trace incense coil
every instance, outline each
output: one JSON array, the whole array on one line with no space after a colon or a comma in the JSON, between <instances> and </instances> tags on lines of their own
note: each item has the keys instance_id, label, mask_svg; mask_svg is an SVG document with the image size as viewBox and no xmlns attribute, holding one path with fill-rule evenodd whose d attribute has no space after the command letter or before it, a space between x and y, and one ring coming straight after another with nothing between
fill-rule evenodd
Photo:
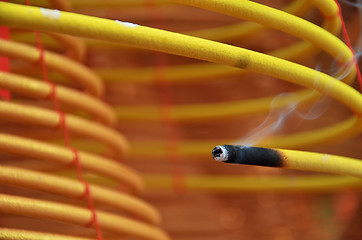
<instances>
[{"instance_id":1,"label":"incense coil","mask_svg":"<svg viewBox=\"0 0 362 240\"><path fill-rule=\"evenodd\" d=\"M85 226L89 223L89 218L91 218L90 212L83 208L70 205L48 202L37 200L6 195L1 195L1 209L3 212L43 218L53 220L61 221L76 225ZM112 232L139 237L146 239L169 239L168 236L156 227L152 226L133 220L114 214L101 211L96 212L100 219L102 229Z\"/></svg>"},{"instance_id":2,"label":"incense coil","mask_svg":"<svg viewBox=\"0 0 362 240\"><path fill-rule=\"evenodd\" d=\"M101 84L101 79L91 71L85 67L72 60L57 54L46 51L44 51L44 60L49 68L49 69L53 69L61 73L70 78L78 83L87 90L91 94L99 97L103 92L103 84ZM12 58L16 58L33 63L37 63L41 56L38 49L35 47L29 46L24 44L1 40L1 54Z\"/></svg>"},{"instance_id":3,"label":"incense coil","mask_svg":"<svg viewBox=\"0 0 362 240\"><path fill-rule=\"evenodd\" d=\"M86 51L84 43L79 39L71 36L53 33L51 32L41 33L41 39L45 46L45 48L50 50L54 52L62 53L66 57L78 62L82 62L84 59ZM12 30L12 39L16 42L20 42L25 43L31 45L35 45L34 39L32 36L33 33L28 31L26 32L18 30ZM22 70L23 71L32 71L31 67L26 68L14 68L13 70L17 72Z\"/></svg>"},{"instance_id":4,"label":"incense coil","mask_svg":"<svg viewBox=\"0 0 362 240\"><path fill-rule=\"evenodd\" d=\"M332 77L317 71L274 58L229 46L199 39L183 35L184 41L195 41L193 50L187 49L175 42L168 42L169 45L162 46L157 42L150 41L149 36L159 37L164 33L172 39L175 35L147 28L134 24L110 21L103 19L92 19L95 25L100 26L107 24L109 28L119 30L111 32L107 29L102 29L103 36L98 29L86 29L83 20L84 16L65 14L60 20L66 19L57 27L59 32L70 32L81 36L112 41L118 40L127 45L134 45L149 49L153 49L225 64L287 80L322 92L326 90L328 81L332 81ZM338 33L341 23L338 14L338 8L336 4L328 1L324 2L315 2L316 6L320 11L325 21L324 26L330 33L307 22L291 15L252 3L248 3L248 8L239 5L235 2L229 3L237 8L239 13L248 12L253 9L254 13L250 13L246 18L309 41L331 55L342 67L342 71L333 77L339 78L347 83L351 83L356 73L352 62L353 56L351 50L333 35ZM358 114L349 119L336 125L308 132L268 139L269 143L276 142L283 146L308 145L317 142L327 142L333 139L342 139L350 137L359 132ZM174 121L179 120L190 121L215 118L216 122L220 118L224 118L242 114L246 114L270 110L265 106L267 101L271 101L272 97L260 100L252 101L245 104L253 106L247 110L239 111L234 107L225 112L210 112L212 108L227 109L231 106L239 106L240 102L233 104L228 103L224 105L220 104L199 105L181 106L175 108L175 113L171 112L169 118ZM155 108L138 108L133 106L128 109L119 108L119 110L127 120L135 120L144 122L159 120L153 112ZM295 58L298 53L310 53L309 44L297 43L289 48L278 50L274 54L281 58ZM293 97L311 100L316 97L314 93L302 93L298 95L287 96L281 99L278 108L286 106ZM216 2L215 5L197 6L235 16L238 15ZM336 92L331 94L343 102L348 103L344 95ZM137 36L133 33L127 32L129 27L134 32L138 32L137 28L146 33ZM18 19L12 19L6 18L7 22L12 25L17 25ZM220 48L220 55L215 55L209 53L214 48ZM78 22L79 26L71 26L66 22L70 19ZM194 141L195 147L206 146L208 143ZM278 61L278 66L287 65L287 68L272 66L272 61ZM281 24L284 18L288 19L294 27L287 24ZM197 5L197 2L179 1L185 4ZM41 30L50 30L50 25L43 25ZM273 17L267 16L266 11L274 11ZM206 46L203 53L197 51L202 45ZM293 9L297 12L306 6L299 4L299 8ZM36 16L34 22L41 21L42 16ZM317 141L309 141L313 136L318 136ZM320 81L321 86L316 86L315 78ZM252 56L255 63L251 63L248 56ZM171 69L171 73L178 74L180 70L176 71ZM65 29L59 28L63 24L69 27ZM240 59L237 54L247 55ZM183 66L178 68L184 70L188 68ZM127 28L117 29L120 25ZM339 84L343 89L347 89L344 85ZM128 74L135 75L136 70ZM221 70L222 75L228 71ZM143 112L148 112L145 118ZM321 38L314 38L318 34ZM201 79L203 74L198 73ZM264 16L259 20L259 15ZM199 67L192 66L195 70ZM255 26L250 28L254 31ZM34 23L29 23L28 27ZM186 75L186 79L191 78ZM188 73L193 71L184 71Z\"/></svg>"},{"instance_id":5,"label":"incense coil","mask_svg":"<svg viewBox=\"0 0 362 240\"><path fill-rule=\"evenodd\" d=\"M120 133L113 130L116 120L115 114L112 108L100 99L104 86L101 79L89 69L77 61L83 60L85 45L75 37L49 32L65 49L64 55L44 49L36 41L37 47L13 41L1 40L0 55L13 59L17 59L34 64L27 66L17 65L13 68L17 74L0 72L0 87L11 91L14 95L11 101L1 103L2 115L2 129L11 126L1 136L2 162L0 183L13 187L22 197L13 195L11 189L0 197L2 204L1 213L19 216L16 224L7 223L5 214L0 229L0 239L34 238L39 239L55 238L60 239L84 239L88 237L94 239L95 233L90 229L99 226L101 233L106 236L130 235L145 239L170 239L159 227L160 216L156 209L133 194L143 192L143 181L137 172L121 163L128 149L128 142ZM105 146L105 151L96 153L92 150L83 151L75 148L69 135L92 139ZM120 184L119 188L124 188L123 192L100 185L86 182L82 175L82 171L95 177L103 175L103 179L111 179ZM70 79L65 86L51 82L46 67ZM67 223L69 228L60 235L46 227L53 221ZM31 224L27 224L27 216L42 219L41 224L35 227L36 231L19 230L15 228L32 228ZM43 68L44 82L33 74L34 65ZM52 5L63 10L68 10L66 1L51 1ZM73 171L78 172L78 181L71 175L63 174L64 170L69 173ZM64 138L65 146L54 141ZM59 196L60 202L55 204L53 196ZM15 38L30 43L28 38ZM83 206L84 199L88 201L88 207ZM83 234L85 238L80 238L77 234ZM26 189L22 192L16 189L20 188ZM124 223L123 227L119 227L118 223ZM35 189L39 194L32 194ZM99 210L100 206L107 210ZM27 37L32 33L28 31ZM78 233L74 235L75 228ZM95 206L91 207L93 201Z\"/></svg>"},{"instance_id":6,"label":"incense coil","mask_svg":"<svg viewBox=\"0 0 362 240\"><path fill-rule=\"evenodd\" d=\"M38 190L66 196L72 198L76 198L83 194L83 184L74 180L55 176L49 174L36 172L18 168L1 166L1 176L0 176L2 183L7 183L12 185L16 185L28 188L38 189ZM130 195L109 189L106 189L95 185L91 187L94 199L103 204L108 204L114 207L138 216L144 220L153 224L159 224L160 220L160 217L157 211L142 201Z\"/></svg>"},{"instance_id":7,"label":"incense coil","mask_svg":"<svg viewBox=\"0 0 362 240\"><path fill-rule=\"evenodd\" d=\"M71 108L82 110L90 114L95 118L104 123L108 125L113 125L116 120L115 115L110 107L97 99L98 98L93 98L83 92L75 91L70 88L64 87L60 85L57 88L57 95L59 103ZM51 86L45 83L40 82L35 79L20 75L10 73L0 72L0 83L1 87L8 89L13 92L32 98L39 99L39 100L48 98L52 91Z\"/></svg>"},{"instance_id":8,"label":"incense coil","mask_svg":"<svg viewBox=\"0 0 362 240\"><path fill-rule=\"evenodd\" d=\"M224 127L225 132L232 132L234 128L217 123L238 117L270 111L270 105L275 96L258 99L211 102L191 102L196 98L197 92L190 95L190 103L182 103L171 106L168 118L172 121L190 126L190 130L184 130L188 135L177 143L177 154L188 160L193 161L192 157L209 155L212 147L220 142L232 142L239 136L233 135L228 138L221 135L214 139L207 135L198 135L198 124L203 121L216 129ZM165 123L158 103L143 101L143 105L139 106L114 103L121 131L127 128L127 122L133 124L136 133L126 132L125 135L136 135L131 143L131 156L138 158L143 163L150 155L155 159L167 160L169 156L169 145L162 133L158 136L157 129L153 132L152 125ZM359 104L350 104L345 95L339 99L351 108L354 114L350 118L333 125L290 135L273 137L260 142L260 146L273 147L302 148L321 143L327 143L350 138L360 132L360 112ZM236 66L240 68L247 68L250 64L246 58L238 62L230 48L229 54L232 59L228 59L228 54L204 56L194 48L190 54L178 44L179 49L174 49L162 46L161 35L155 34L155 38L143 39L137 42L139 38L127 39L127 34L121 36L115 36L116 28L113 21L99 21L95 28L107 36L98 36L96 30L92 32L86 24L82 25L83 29L79 29L79 34L75 29L66 30L58 28L58 32L67 31L82 36L123 43L186 56ZM275 55L293 62L310 54L315 54L322 48L330 53L335 59L339 58L337 49L343 49L343 57L339 59L347 75L333 75L333 78L341 78L344 82L351 84L355 76L355 70L351 63L352 55L345 45L339 43L322 46L321 40L313 39L314 35L319 35L321 31L317 30L312 33L301 36L317 45L313 47L307 42L265 53L269 55ZM210 64L198 63L191 64L178 64L161 70L165 81L178 87L195 81L204 83L212 78L223 78L227 76L239 76L245 72L239 69ZM268 185L268 179L257 182L266 187L254 188L243 185L229 187L227 178L186 176L185 181L186 188L218 192L229 191L265 191L267 187L283 191L293 191L288 185L288 181L284 179L273 178L273 184ZM131 69L127 66L119 69L100 68L95 71L106 79L107 85L111 88L124 84L133 84L146 85L154 83L155 67L144 66ZM311 182L320 180L306 178L292 186L305 191L318 191L318 189L329 189L326 191L334 191L345 186L359 187L361 181L349 178L332 179L333 184L324 179L323 183L313 186ZM333 34L338 34L340 22L336 9L336 5L331 1L313 1L318 7L325 22L324 27ZM306 104L312 103L320 96L303 89L302 91L279 98L275 108L282 108L289 105L290 101L301 101ZM222 34L213 38L213 31L218 32L218 28L203 30L198 33L190 31L184 33L219 41L241 37L236 33L238 28L236 23ZM153 187L172 188L170 177L162 175L150 175L147 179ZM286 72L284 76L279 74L285 70L281 67L272 71L267 67L260 72L288 80L293 71ZM137 140L137 131L149 133L155 133L155 137L148 140ZM151 55L138 50L131 50L124 47L115 48L137 56L146 56ZM144 9L144 2L134 2L110 3L108 7L117 4L125 7L138 4ZM324 94L324 86L314 86L311 80L303 85L313 89L319 88ZM249 31L245 31L245 35L255 33L263 27L258 26ZM332 79L311 71L307 73L322 78L332 80ZM91 42L90 46L96 50L103 49L102 45L98 46ZM293 81L298 84L303 75L299 74ZM109 26L112 30L103 32L102 26ZM215 44L207 50L211 52L220 45ZM267 58L259 58L251 68ZM193 4L198 1L175 1ZM236 181L242 181L248 178L238 177ZM9 24L17 25L16 21L10 20ZM226 15L225 9L216 9ZM152 31L145 31L145 35L151 35ZM287 62L278 60L279 66ZM86 149L91 149L95 146L89 144ZM323 36L333 37L323 31ZM267 65L272 65L272 58L268 58L270 60ZM49 26L44 26L42 30L46 31ZM154 1L158 3L165 3L168 1ZM292 69L292 65L288 63L287 68ZM258 72L257 68L247 70ZM126 26L136 26L126 22ZM103 48L113 49L110 45ZM220 53L228 48L221 48ZM143 125L139 130L136 125ZM300 9L292 13L296 15ZM344 85L340 85L344 89L348 89ZM334 39L329 42L337 43ZM98 182L104 181L99 177ZM201 43L197 46L202 49ZM135 34L142 35L140 31ZM339 93L332 95L338 97ZM85 3L79 2L78 6Z\"/></svg>"}]
</instances>

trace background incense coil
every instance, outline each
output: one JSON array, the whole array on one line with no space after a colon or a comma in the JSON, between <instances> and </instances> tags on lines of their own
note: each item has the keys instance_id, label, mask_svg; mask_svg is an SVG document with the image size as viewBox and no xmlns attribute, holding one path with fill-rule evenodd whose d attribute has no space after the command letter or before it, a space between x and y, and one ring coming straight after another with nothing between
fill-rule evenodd
<instances>
[{"instance_id":1,"label":"background incense coil","mask_svg":"<svg viewBox=\"0 0 362 240\"><path fill-rule=\"evenodd\" d=\"M145 173L146 185L163 192L150 191L148 198L160 207L166 219L165 227L175 239L238 239L242 238L263 239L325 239L338 238L352 218L358 201L356 192L339 192L347 187L360 189L360 180L348 177L298 176L302 173L267 169L249 168L243 169L217 165L211 161L211 150L216 145L233 142L262 123L267 112L288 110L292 103L298 102L299 112L321 100L320 95L291 84L279 82L274 79L227 66L172 56L121 46L86 39L89 49L86 60L88 65L105 80L106 101L115 107L118 120L116 127L130 140L130 164ZM203 54L205 40L199 43L198 48L193 48L192 41L187 42L188 36L196 36L243 47L307 66L325 72L329 77L304 68L297 68L288 62L274 61L281 67L264 68L263 72L285 79L293 78L297 85L307 74L326 80L325 88L315 83L313 77L309 77L309 87L321 90L322 95L331 94L354 109L352 114L337 102L332 102L334 109L330 110L315 123L301 124L297 117L291 117L277 135L266 136L259 142L260 146L320 151L360 158L358 141L346 140L360 133L360 103L346 99L351 96L347 86L338 82L341 94L326 90L332 77L340 79L349 84L354 84L355 72L351 53L347 46L330 34L339 35L341 23L338 14L338 6L332 1L295 1L288 6L269 1L264 3L302 17L323 27L331 34L293 17L251 2L229 1L225 4L221 1L179 1L114 1L110 2L86 1L74 1L75 7L74 12L111 19L116 19L183 33L175 42L179 49L169 48L166 35L153 29L140 28L132 42L128 38L129 31L116 28L114 21L99 20L99 25L88 22L75 27L62 22L68 15L61 13L60 21L49 21L56 26L43 24L44 16L39 15L30 20L8 17L5 12L0 20L17 28L20 23L25 28L60 32L125 43L172 53L186 54L191 57L234 65L239 56L235 52L250 54L256 57L260 55L216 43L210 45L209 51L217 54ZM106 155L111 159L114 152L104 148L104 144L75 135L70 142L83 151ZM317 210L312 206L324 197L320 193L327 194L328 203L318 205L317 209L333 208L331 202L349 195L349 202L334 205L333 212L322 220L313 215ZM225 14L233 14L262 24L243 22L233 18L179 5L174 2L195 5ZM95 177L86 175L85 179L93 183L116 187L113 181L100 175ZM165 190L191 190L193 194L171 199L163 195ZM60 136L39 130L36 139L46 141L59 142ZM307 198L293 199L293 195L275 195L275 191L311 193ZM69 87L80 87L61 76L50 73L50 78ZM345 74L328 68L328 63L339 58ZM349 217L338 221L341 205L350 205ZM349 26L354 30L360 27L356 22L356 15L350 14ZM344 226L332 233L323 229L321 225ZM15 131L23 136L30 136L33 131L19 127ZM283 27L288 34L276 33L266 27ZM254 67L268 59L273 65L273 59L266 56L254 62ZM259 192L258 196L239 196L239 192ZM14 71L23 75L27 68L14 66ZM263 233L252 228L256 222L263 225ZM101 89L94 84L89 90L96 95ZM59 175L67 178L75 175L66 170ZM244 12L242 6L255 10L254 15ZM300 214L294 220L292 215L282 215L286 211ZM37 78L37 71L27 71L27 75ZM106 123L112 123L111 116L100 120ZM321 54L321 50L329 52L333 59ZM219 193L229 193L232 197L219 197ZM311 42L298 42L292 35ZM318 148L314 145L328 143L332 145ZM228 176L242 173L254 176ZM249 211L241 209L240 205L253 209ZM274 98L281 92L289 93L280 97ZM221 9L228 4L237 4L232 7ZM99 111L88 114L96 117ZM300 74L295 78L293 69ZM249 81L239 81L242 76ZM142 46L137 37L143 38ZM268 220L268 215L273 216L274 220ZM314 13L316 7L321 14ZM343 141L338 145L333 145L337 141ZM122 38L116 35L122 31ZM163 43L159 36L165 36ZM187 52L187 46L194 51ZM203 191L213 193L202 195ZM246 66L245 61L238 65Z\"/></svg>"},{"instance_id":2,"label":"background incense coil","mask_svg":"<svg viewBox=\"0 0 362 240\"><path fill-rule=\"evenodd\" d=\"M170 239L160 228L160 215L152 206L132 195L143 190L143 183L138 173L118 161L122 161L128 148L128 143L120 133L113 130L116 118L113 109L99 98L103 93L103 84L99 77L78 61L83 60L85 53L85 45L78 38L54 33L48 33L65 48L64 55L43 49L39 33L28 31L24 40L27 44L1 39L0 55L30 62L29 66L15 60L11 65L18 74L1 72L1 87L11 91L13 96L10 102L2 102L2 129L7 134L2 134L1 187L1 222L0 239L16 239L20 238L35 239L78 239L95 238L125 236L136 236L143 239ZM73 136L96 139L105 147L103 151L95 154L91 151L77 151L72 142ZM122 192L97 184L90 184L84 180L83 175L91 174L94 178L101 174L106 178L113 177L115 182L119 182L119 188L123 188ZM47 73L48 68L59 72L69 78L64 87L54 83ZM78 177L59 175L60 169L66 169L70 172L77 173ZM50 1L51 5L59 8L69 6L62 1ZM37 73L37 68L42 69L42 76L26 77L33 72ZM14 225L5 214L11 214L17 219ZM36 224L27 217L43 219ZM64 225L53 221L75 224L79 226ZM51 224L60 226L52 229ZM26 45L33 42L36 46ZM52 139L61 139L64 143ZM75 218L77 211L80 215ZM5 166L12 165L17 167Z\"/></svg>"},{"instance_id":3,"label":"background incense coil","mask_svg":"<svg viewBox=\"0 0 362 240\"><path fill-rule=\"evenodd\" d=\"M71 108L79 109L91 114L98 119L103 122L113 125L116 120L115 114L110 107L97 99L88 96L88 95L78 91L75 91L69 88L58 86L57 89L57 93L58 101L62 104L66 105ZM51 93L52 89L48 84L41 82L35 80L27 77L14 74L4 73L2 72L0 76L2 81L0 83L1 87L8 89L15 93L28 97L38 99L44 99L48 97Z\"/></svg>"},{"instance_id":4,"label":"background incense coil","mask_svg":"<svg viewBox=\"0 0 362 240\"><path fill-rule=\"evenodd\" d=\"M87 86L84 88L94 95L99 96L103 93L103 86L99 77L89 70L83 66L75 62L60 55L45 51L44 54L44 59L50 69L54 68L56 70L70 77L72 80L77 81L82 85ZM28 45L7 41L2 40L2 44L1 53L6 56L17 58L34 63L38 61L40 56L39 51L36 47L26 46Z\"/></svg>"},{"instance_id":5,"label":"background incense coil","mask_svg":"<svg viewBox=\"0 0 362 240\"><path fill-rule=\"evenodd\" d=\"M1 195L1 209L3 212L31 216L66 222L72 224L83 226L88 224L88 220L91 216L91 214L88 210L73 206L30 199L4 195ZM147 225L137 221L131 220L115 214L100 211L98 214L102 228L115 233L129 235L143 238L144 239L170 239L163 232L155 227Z\"/></svg>"},{"instance_id":6,"label":"background incense coil","mask_svg":"<svg viewBox=\"0 0 362 240\"><path fill-rule=\"evenodd\" d=\"M64 51L64 55L65 55L72 59L76 61L82 61L85 56L85 46L81 39L73 37L68 35L63 35L49 32L41 35L42 41L46 47L44 48L51 49L57 51ZM14 30L12 34L14 36L11 38L18 42L22 42L27 43L34 45L36 44L35 40L32 36L32 32L26 32L18 31ZM30 68L26 70L31 70Z\"/></svg>"}]
</instances>

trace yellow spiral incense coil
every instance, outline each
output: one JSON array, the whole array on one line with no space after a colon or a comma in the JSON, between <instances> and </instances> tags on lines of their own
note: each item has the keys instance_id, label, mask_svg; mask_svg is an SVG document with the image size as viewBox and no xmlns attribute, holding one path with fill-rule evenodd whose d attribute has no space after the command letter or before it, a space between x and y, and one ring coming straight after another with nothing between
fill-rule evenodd
<instances>
[{"instance_id":1,"label":"yellow spiral incense coil","mask_svg":"<svg viewBox=\"0 0 362 240\"><path fill-rule=\"evenodd\" d=\"M60 12L59 18L50 18L50 21L43 21L54 13L50 9L46 16L40 8L25 7L18 5L4 4L1 21L11 26L18 26L23 22L22 27L30 29L35 27L43 31L53 31L102 40L117 42L125 45L160 51L190 57L237 67L233 68L220 65L205 64L178 66L167 68L164 76L166 80L179 82L189 79L206 79L211 75L219 77L223 76L244 73L239 69L265 74L308 87L328 95L348 105L352 102L348 96L356 94L341 82L336 81L332 77L312 69L282 59L295 59L307 53L321 49L336 59L347 74L336 77L347 83L351 83L356 73L353 62L353 54L343 42L333 35L339 33L341 23L338 14L338 6L332 1L312 1L310 5L315 5L325 18L324 29L290 14L255 3L246 1L241 3L236 1L231 1L226 4L222 1L212 1L206 5L200 1L174 1L183 4L199 7L256 22L261 26L254 23L243 23L240 28L249 30L239 34L243 36L262 29L261 25L274 28L302 39L309 42L297 43L291 46L271 52L267 55L220 43L190 36L154 29L131 23L91 17L64 12ZM170 118L175 120L190 121L205 119L215 119L267 111L273 98L266 98L247 101L231 102L224 103L177 106L171 110ZM269 139L259 145L289 147L306 146L311 144L348 138L359 133L359 120L354 116L345 121L322 129ZM133 107L116 107L119 120L157 121L157 107ZM288 105L295 98L307 102L313 100L317 94L303 91L298 93L284 96L278 99L277 109ZM129 82L134 78L141 83L145 83L150 80L149 69L139 69L123 74ZM310 6L302 1L298 1L286 8L286 11L300 14L306 11ZM210 142L191 142L190 146L200 152L207 152L205 146L212 146ZM25 12L19 17L10 16L12 11L26 11L32 9L31 19ZM103 71L99 73L107 79L107 74L114 76L118 72ZM188 33L206 38L205 31ZM191 151L181 147L180 155ZM358 117L360 110L350 105ZM148 153L159 148L150 145ZM218 32L223 28L211 30ZM221 111L212 111L213 107ZM134 149L139 145L135 142ZM137 153L141 150L133 150ZM92 24L92 28L87 27Z\"/></svg>"},{"instance_id":2,"label":"yellow spiral incense coil","mask_svg":"<svg viewBox=\"0 0 362 240\"><path fill-rule=\"evenodd\" d=\"M9 130L2 128L0 135L0 150L6 158L0 168L0 182L73 199L82 196L85 187L82 178L75 181L71 166L77 157L71 147L77 147L82 170L97 207L95 211L105 238L115 239L119 236L133 236L143 239L170 239L159 227L160 217L155 209L133 195L145 190L140 174L121 161L128 158L143 171L147 187L165 190L177 187L177 173L183 175L181 183L187 190L230 193L283 191L288 192L332 192L346 187L361 188L360 174L355 172L361 165L358 160L331 155L333 161L324 161L324 155L305 151L315 146L345 141L359 135L362 130L362 95L353 86L358 71L353 51L339 37L342 25L339 6L334 0L296 0L278 9L247 0L155 0L95 1L73 1L74 13L61 1L39 1L37 6L27 6L18 1L0 2L0 24L16 30L12 41L0 40L0 55L16 60L11 72L0 72L0 87L11 91L16 96L12 102L0 102L0 118L3 125L9 124ZM211 151L215 145L239 143L241 137L257 126L268 113L287 111L282 118L288 118L291 112L311 107L324 97L329 97L338 108L347 107L341 116L314 127L298 128L302 121L295 121L279 134L265 134L253 145L274 149L285 154L286 168L327 173L347 174L351 176L298 176L292 181L281 173L274 177L236 176L226 175L223 169L216 177L214 166L210 167ZM78 229L87 224L93 212L70 201L64 202L26 196L18 196L5 192L0 195L0 211L4 213L64 222ZM75 232L79 234L23 229L6 226L0 230L0 238L16 239L16 236L27 236L31 239L52 237L73 239L94 238L94 232ZM50 84L40 81L40 72L33 67L42 58L49 71L49 80L56 83L56 100L64 113L60 114L51 104L54 90ZM164 171L165 161L180 160L195 171L189 174L176 169L175 177ZM42 56L31 35L33 30L40 31L46 47ZM336 65L332 70L320 69L318 58L324 58ZM68 138L61 131L64 124L70 136L70 147L61 143ZM285 43L272 38L280 34ZM318 11L316 18L306 14L314 14L313 9ZM85 58L89 68L80 63ZM125 188L125 192L116 191L117 187ZM279 83L275 79L283 80L288 83ZM168 17L169 22L161 20Z\"/></svg>"},{"instance_id":3,"label":"yellow spiral incense coil","mask_svg":"<svg viewBox=\"0 0 362 240\"><path fill-rule=\"evenodd\" d=\"M116 116L114 110L101 99L104 92L104 85L101 79L90 69L79 62L85 56L85 44L77 38L48 31L41 36L49 35L62 47L54 50L41 50L35 39L35 27L25 32L16 31L14 37L17 41L0 39L0 55L16 61L12 67L15 72L0 72L0 87L10 91L13 96L11 101L1 101L2 132L0 141L2 158L0 174L0 183L13 187L14 191L0 193L2 222L0 229L0 239L95 239L94 229L97 220L103 237L132 236L144 239L169 239L166 233L158 227L161 221L158 211L154 207L135 196L144 190L144 184L139 174L134 170L122 163L128 151L128 143L124 136L115 130ZM103 146L104 151L100 153L90 149L86 150L76 149L72 143L73 136L90 140ZM112 179L125 191L109 188L101 184L90 184L84 181L82 174L94 177L102 176L106 179ZM62 85L58 82L54 84L41 80L47 78L52 83L52 77L45 72L42 77L30 74L42 68L53 72L57 72L68 79L68 84ZM61 234L47 225L53 222L64 224L68 226ZM50 1L51 6L69 11L69 6L62 1ZM63 168L78 175L78 179L58 174ZM31 232L32 225L28 217L40 219L39 225ZM7 221L7 216L17 216L17 225ZM55 141L63 138L69 145ZM26 190L14 194L18 188ZM59 49L65 49L63 54Z\"/></svg>"}]
</instances>

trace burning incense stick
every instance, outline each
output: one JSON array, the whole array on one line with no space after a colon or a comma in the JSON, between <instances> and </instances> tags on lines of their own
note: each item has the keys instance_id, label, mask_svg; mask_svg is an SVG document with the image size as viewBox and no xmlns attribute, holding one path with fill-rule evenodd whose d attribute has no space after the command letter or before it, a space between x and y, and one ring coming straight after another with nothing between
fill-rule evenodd
<instances>
[{"instance_id":1,"label":"burning incense stick","mask_svg":"<svg viewBox=\"0 0 362 240\"><path fill-rule=\"evenodd\" d=\"M323 172L349 175L357 177L362 177L362 161L357 159L333 155L309 152L280 149L263 148L256 147L233 145L221 145L215 147L212 152L214 159L221 162L238 164L253 165L272 167L277 167L300 170Z\"/></svg>"}]
</instances>

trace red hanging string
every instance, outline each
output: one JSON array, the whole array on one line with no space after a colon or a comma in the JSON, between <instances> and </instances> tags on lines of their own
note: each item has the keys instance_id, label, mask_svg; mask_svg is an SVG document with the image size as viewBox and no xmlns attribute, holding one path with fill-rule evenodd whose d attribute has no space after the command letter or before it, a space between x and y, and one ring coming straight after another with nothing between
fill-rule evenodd
<instances>
[{"instance_id":1,"label":"red hanging string","mask_svg":"<svg viewBox=\"0 0 362 240\"><path fill-rule=\"evenodd\" d=\"M91 213L91 218L89 222L84 226L86 227L90 227L93 225L96 231L97 237L98 240L103 240L102 234L98 220L95 207L94 206L93 200L90 188L88 182L84 180L82 172L82 168L81 166L79 154L77 150L71 147L69 147L72 151L74 155L74 159L72 163L76 166L77 171L78 179L83 185L84 186L84 190L83 194L81 194L79 198L84 198L87 200L88 204L88 208L90 209Z\"/></svg>"},{"instance_id":2,"label":"red hanging string","mask_svg":"<svg viewBox=\"0 0 362 240\"><path fill-rule=\"evenodd\" d=\"M86 198L88 205L88 207L91 212L91 218L89 222L84 227L89 227L94 226L97 236L97 240L103 240L102 234L99 223L97 217L96 210L94 206L90 188L89 183L84 180L82 172L82 168L78 151L70 146L70 139L67 121L65 113L60 110L58 101L56 85L48 80L48 72L47 65L45 61L45 53L43 45L41 41L40 35L38 31L34 31L36 38L36 42L39 52L39 57L36 63L41 65L43 78L44 82L48 83L50 87L50 91L47 98L52 98L54 106L54 110L58 113L59 119L59 123L57 127L61 127L63 130L65 145L69 150L71 150L74 156L74 160L72 161L72 165L75 165L79 181L84 185L84 191L79 198ZM29 0L26 0L26 5L29 5Z\"/></svg>"},{"instance_id":3,"label":"red hanging string","mask_svg":"<svg viewBox=\"0 0 362 240\"><path fill-rule=\"evenodd\" d=\"M172 175L173 179L173 188L176 193L183 193L186 188L184 178L184 172L182 162L180 158L177 153L180 145L179 127L176 121L171 119L171 111L174 103L173 96L173 92L172 85L165 80L165 70L168 64L168 56L163 53L156 53L156 65L154 75L154 81L155 85L159 87L160 93L160 117L162 125L166 127L167 136L166 149L166 156L170 161L173 166L173 171ZM156 8L154 0L145 0L145 6L151 9L151 17L154 21L153 25L159 28L163 28L165 22L163 18L161 13ZM157 23L156 19L156 15L159 20Z\"/></svg>"},{"instance_id":4,"label":"red hanging string","mask_svg":"<svg viewBox=\"0 0 362 240\"><path fill-rule=\"evenodd\" d=\"M59 108L58 100L57 96L56 85L48 80L48 73L47 68L44 57L44 49L39 36L39 32L35 31L37 38L37 43L39 51L39 61L42 67L42 71L44 80L46 82L50 85L51 89L50 94L52 94L53 101L55 110L59 116L59 122L58 127L61 127L63 130L65 145L68 148L73 152L74 158L73 162L76 167L78 178L80 182L84 185L84 192L80 197L85 197L88 202L88 207L91 212L91 218L88 224L84 225L87 227L94 225L96 232L98 240L103 240L101 231L97 216L88 182L83 179L82 170L79 157L77 150L70 147L70 140L68 127L65 114Z\"/></svg>"},{"instance_id":5,"label":"red hanging string","mask_svg":"<svg viewBox=\"0 0 362 240\"><path fill-rule=\"evenodd\" d=\"M342 31L347 45L350 49L353 54L353 61L355 65L357 73L357 76L360 87L360 91L362 92L362 79L360 70L356 56L351 43L345 23L343 19L341 8L341 7L337 0L335 0L336 5L337 3L338 9L338 14L342 24Z\"/></svg>"},{"instance_id":6,"label":"red hanging string","mask_svg":"<svg viewBox=\"0 0 362 240\"><path fill-rule=\"evenodd\" d=\"M0 72L9 72L10 70L9 58L1 56L0 57ZM10 36L10 31L8 27L4 26L0 26L0 39L2 39L9 40ZM8 90L0 88L0 98L1 98L7 101L10 101L11 97L11 94Z\"/></svg>"}]
</instances>

